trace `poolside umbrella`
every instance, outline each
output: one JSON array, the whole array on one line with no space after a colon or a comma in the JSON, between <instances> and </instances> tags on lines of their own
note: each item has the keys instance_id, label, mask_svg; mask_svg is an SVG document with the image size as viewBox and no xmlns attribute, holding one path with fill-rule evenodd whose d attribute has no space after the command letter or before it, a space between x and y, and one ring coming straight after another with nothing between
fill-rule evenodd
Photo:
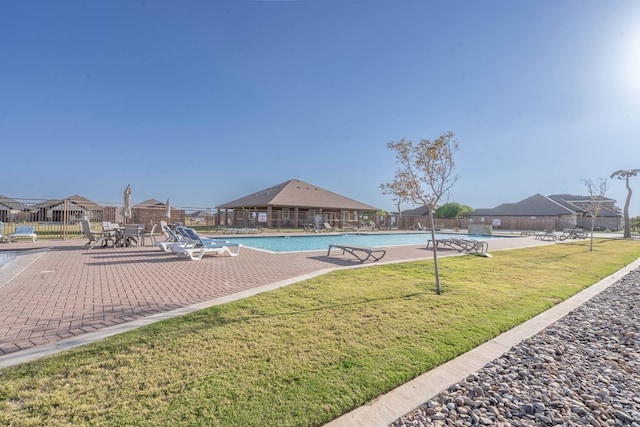
<instances>
[{"instance_id":1,"label":"poolside umbrella","mask_svg":"<svg viewBox=\"0 0 640 427\"><path fill-rule=\"evenodd\" d=\"M124 205L122 213L125 218L125 222L126 224L126 219L131 217L132 216L131 207L131 192L132 194L131 188L129 183L126 188L124 192Z\"/></svg>"},{"instance_id":2,"label":"poolside umbrella","mask_svg":"<svg viewBox=\"0 0 640 427\"><path fill-rule=\"evenodd\" d=\"M166 216L169 220L171 217L171 206L169 198L168 198L166 202Z\"/></svg>"}]
</instances>

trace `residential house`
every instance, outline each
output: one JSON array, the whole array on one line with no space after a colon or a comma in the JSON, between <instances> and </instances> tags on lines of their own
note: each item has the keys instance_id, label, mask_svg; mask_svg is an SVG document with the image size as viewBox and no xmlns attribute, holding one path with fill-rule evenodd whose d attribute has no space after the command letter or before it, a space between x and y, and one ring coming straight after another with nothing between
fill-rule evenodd
<instances>
[{"instance_id":1,"label":"residential house","mask_svg":"<svg viewBox=\"0 0 640 427\"><path fill-rule=\"evenodd\" d=\"M601 208L594 222L594 229L599 230L619 230L622 228L623 218L619 208L616 207L616 200L604 197L596 196L592 199L592 196L579 196L567 194L557 194L548 196L551 199L559 203L566 203L568 207L572 206L578 208L583 213L577 217L577 227L589 230L591 229L591 217L589 213L589 205L593 202L601 201Z\"/></svg>"},{"instance_id":2,"label":"residential house","mask_svg":"<svg viewBox=\"0 0 640 427\"><path fill-rule=\"evenodd\" d=\"M398 217L398 226L400 229L413 230L421 230L426 227L428 227L430 222L429 217L429 211L428 207L424 206L420 206L412 209L403 210Z\"/></svg>"},{"instance_id":3,"label":"residential house","mask_svg":"<svg viewBox=\"0 0 640 427\"><path fill-rule=\"evenodd\" d=\"M210 225L214 224L217 216L206 210L198 210L188 214L186 214L186 218L190 221L191 224L205 224Z\"/></svg>"},{"instance_id":4,"label":"residential house","mask_svg":"<svg viewBox=\"0 0 640 427\"><path fill-rule=\"evenodd\" d=\"M0 222L21 221L27 219L29 208L27 204L5 196L0 195Z\"/></svg>"},{"instance_id":5,"label":"residential house","mask_svg":"<svg viewBox=\"0 0 640 427\"><path fill-rule=\"evenodd\" d=\"M521 230L560 230L574 228L581 228L590 229L591 221L586 206L591 201L590 197L577 196L565 194L558 194L550 196L545 196L541 194L537 194L515 203L505 203L490 209L477 209L468 214L470 224L488 224L498 229ZM604 208L595 220L595 228L600 229L607 229L616 230L620 229L621 216L615 207L615 200L605 198L603 202Z\"/></svg>"},{"instance_id":6,"label":"residential house","mask_svg":"<svg viewBox=\"0 0 640 427\"><path fill-rule=\"evenodd\" d=\"M44 201L36 204L31 207L31 221L48 222L64 222L73 223L85 218L91 221L102 221L104 208L96 203L84 197L78 195L74 195L63 199L53 199Z\"/></svg>"}]
</instances>

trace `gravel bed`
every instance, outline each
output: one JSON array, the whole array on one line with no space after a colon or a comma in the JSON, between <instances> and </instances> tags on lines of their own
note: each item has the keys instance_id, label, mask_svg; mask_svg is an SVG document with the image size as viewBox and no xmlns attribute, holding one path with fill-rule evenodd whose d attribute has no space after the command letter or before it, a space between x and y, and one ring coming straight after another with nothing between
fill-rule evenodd
<instances>
[{"instance_id":1,"label":"gravel bed","mask_svg":"<svg viewBox=\"0 0 640 427\"><path fill-rule=\"evenodd\" d=\"M636 269L558 321L534 336L522 342L497 359L489 363L411 413L395 421L391 426L640 426L640 288L640 269Z\"/></svg>"}]
</instances>

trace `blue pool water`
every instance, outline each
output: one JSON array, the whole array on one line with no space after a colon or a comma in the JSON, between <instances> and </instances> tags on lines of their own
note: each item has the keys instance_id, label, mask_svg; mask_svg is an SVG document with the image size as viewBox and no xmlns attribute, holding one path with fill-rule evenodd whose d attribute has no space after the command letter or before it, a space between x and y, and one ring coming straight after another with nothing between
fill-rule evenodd
<instances>
[{"instance_id":1,"label":"blue pool water","mask_svg":"<svg viewBox=\"0 0 640 427\"><path fill-rule=\"evenodd\" d=\"M431 237L430 233L383 233L379 234L353 234L331 235L287 236L241 237L229 237L224 240L240 243L244 246L275 252L292 252L322 250L327 250L330 244L348 244L361 246L380 247L427 244ZM454 234L436 233L436 238L475 238L472 236ZM490 236L475 236L484 240L488 240L497 238Z\"/></svg>"},{"instance_id":2,"label":"blue pool water","mask_svg":"<svg viewBox=\"0 0 640 427\"><path fill-rule=\"evenodd\" d=\"M16 252L2 251L0 253L0 268L7 264L11 261L17 256Z\"/></svg>"}]
</instances>

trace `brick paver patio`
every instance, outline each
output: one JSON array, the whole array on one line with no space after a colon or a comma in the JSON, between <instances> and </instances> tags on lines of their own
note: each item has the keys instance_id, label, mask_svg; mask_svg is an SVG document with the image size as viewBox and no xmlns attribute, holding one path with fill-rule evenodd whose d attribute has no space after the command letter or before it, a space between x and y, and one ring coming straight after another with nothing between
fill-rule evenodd
<instances>
[{"instance_id":1,"label":"brick paver patio","mask_svg":"<svg viewBox=\"0 0 640 427\"><path fill-rule=\"evenodd\" d=\"M110 327L204 302L238 294L267 285L322 273L333 269L362 266L349 255L343 255L337 250L328 258L325 251L297 253L275 254L243 247L238 257L207 256L201 261L180 259L153 246L126 248L95 248L89 252L84 245L85 240L75 240L22 242L0 245L0 251L25 249L25 253L4 267L0 267L0 358L24 350L53 343ZM382 261L376 264L409 260L431 258L433 253L422 246L391 247ZM491 241L490 250L536 245L548 243L530 238L514 238ZM20 265L19 260L26 266L15 274L8 274L9 267ZM452 250L441 250L441 256L455 254Z\"/></svg>"}]
</instances>

